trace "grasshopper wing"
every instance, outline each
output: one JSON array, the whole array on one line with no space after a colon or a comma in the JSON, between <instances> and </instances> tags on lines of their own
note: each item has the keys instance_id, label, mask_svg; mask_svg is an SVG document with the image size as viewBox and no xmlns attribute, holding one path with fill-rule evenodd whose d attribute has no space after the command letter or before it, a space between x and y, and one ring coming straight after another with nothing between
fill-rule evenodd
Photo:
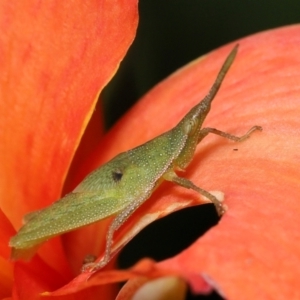
<instances>
[{"instance_id":1,"label":"grasshopper wing","mask_svg":"<svg viewBox=\"0 0 300 300\"><path fill-rule=\"evenodd\" d=\"M111 197L103 198L100 193L94 192L84 192L80 193L70 193L63 198L46 208L35 212L31 214L26 218L26 222L16 235L10 239L10 245L12 248L12 259L30 259L34 254L39 246L44 242L53 237L109 217L116 214L125 208L126 204L123 200L117 197Z\"/></svg>"}]
</instances>

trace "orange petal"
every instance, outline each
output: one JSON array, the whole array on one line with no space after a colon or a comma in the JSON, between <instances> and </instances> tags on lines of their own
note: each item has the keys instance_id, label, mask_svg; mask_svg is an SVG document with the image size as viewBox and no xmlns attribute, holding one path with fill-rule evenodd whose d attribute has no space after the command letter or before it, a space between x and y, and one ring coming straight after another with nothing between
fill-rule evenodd
<instances>
[{"instance_id":1,"label":"orange petal","mask_svg":"<svg viewBox=\"0 0 300 300\"><path fill-rule=\"evenodd\" d=\"M209 136L200 144L194 159L184 176L207 190L222 190L225 194L225 200L229 208L219 224L180 255L161 264L162 268L181 274L185 277L194 275L194 279L189 281L196 292L204 292L202 275L221 293L228 299L240 299L271 298L279 294L287 298L297 299L295 287L300 276L300 249L298 224L297 220L300 212L298 197L300 192L299 183L300 173L298 165L299 158L300 98L300 59L299 55L300 25L265 32L241 40L238 56L213 104L204 126L214 127L241 136L253 125L262 125L263 132L254 133L249 140L239 144L233 143L216 136ZM91 159L89 168L93 168L109 159L118 153L142 143L175 125L182 116L206 94L226 56L232 48L231 44L193 63L176 73L147 94L114 128L99 147L99 152ZM127 233L141 217L159 211L159 206L164 211L179 201L187 201L198 196L189 191L167 184L158 189L150 200L137 211L125 225ZM121 239L121 229L115 236L115 244ZM99 272L99 276L105 276L106 272Z\"/></svg>"},{"instance_id":2,"label":"orange petal","mask_svg":"<svg viewBox=\"0 0 300 300\"><path fill-rule=\"evenodd\" d=\"M12 265L8 262L9 254L9 250L7 246L10 238L15 232L11 224L4 214L3 213L1 209L0 210L0 241L1 239L0 248L0 297L1 299L5 297L6 296L10 295L11 283L13 279Z\"/></svg>"},{"instance_id":3,"label":"orange petal","mask_svg":"<svg viewBox=\"0 0 300 300\"><path fill-rule=\"evenodd\" d=\"M61 279L59 274L45 264L40 260L34 258L35 267L33 269L32 264L20 263L16 266L14 275L16 280L15 285L18 288L16 289L19 299L45 299L41 294L45 291L49 290L53 290L60 287ZM78 291L75 296L71 294L69 295L64 295L64 300L86 300L98 298L105 296L105 299L112 299L115 297L116 291L115 287L111 286L98 286L93 288ZM52 299L52 297L47 297L46 299ZM53 297L53 299L59 299L61 298Z\"/></svg>"},{"instance_id":4,"label":"orange petal","mask_svg":"<svg viewBox=\"0 0 300 300\"><path fill-rule=\"evenodd\" d=\"M166 273L163 269L158 269L154 261L148 259L144 259L130 269L121 271L122 270L110 270L106 272L99 272L94 275L90 273L83 273L76 277L75 279L65 286L53 292L45 292L43 295L57 296L62 295L66 295L78 292L94 286L102 285L110 283L123 281L129 278L133 278L139 276L147 276L150 278L157 278L171 273L169 272Z\"/></svg>"},{"instance_id":5,"label":"orange petal","mask_svg":"<svg viewBox=\"0 0 300 300\"><path fill-rule=\"evenodd\" d=\"M56 1L35 3L27 0L16 3L9 1L0 1L0 21L2 32L0 39L0 153L1 160L0 177L0 207L16 229L20 226L22 217L26 212L43 207L59 198L62 186L71 161L85 127L95 106L98 94L114 74L133 39L135 34L138 18L136 1L108 0L75 1ZM56 240L45 246L43 254L49 268L67 277L69 275L60 242ZM26 284L34 286L37 277L27 276ZM11 230L1 226L1 235L12 235ZM34 271L34 262L25 268L24 273ZM8 248L7 239L5 239L6 250L0 253L7 256ZM57 276L53 278L62 285L62 281Z\"/></svg>"},{"instance_id":6,"label":"orange petal","mask_svg":"<svg viewBox=\"0 0 300 300\"><path fill-rule=\"evenodd\" d=\"M201 274L227 299L266 299L279 295L285 299L299 299L300 293L296 288L300 272L300 252L298 220L300 212L299 199L300 187L299 183L300 173L298 166L300 148L299 143L300 90L299 85L300 75L298 50L300 26L292 26L260 34L240 41L241 47L236 61L213 107L206 124L238 135L243 133L253 125L262 125L264 132L251 135L250 139L241 144L231 144L217 137L208 137L199 147L198 153L185 175L206 189L219 189L225 193L225 199L229 209L218 225L210 230L207 234L178 256L162 263L162 267L183 273ZM195 292L203 292L201 278L198 285L196 281L190 282ZM170 188L170 204L178 200Z\"/></svg>"},{"instance_id":7,"label":"orange petal","mask_svg":"<svg viewBox=\"0 0 300 300\"><path fill-rule=\"evenodd\" d=\"M0 109L2 115L0 119L0 151L2 159L0 176L1 180L0 203L3 210L16 227L20 226L22 217L25 212L43 207L58 198L71 160L78 143L95 105L98 93L113 75L133 39L137 24L137 1L94 1L42 2L36 5L26 0L17 4L6 1L0 3L0 22L3 32L1 36Z\"/></svg>"}]
</instances>

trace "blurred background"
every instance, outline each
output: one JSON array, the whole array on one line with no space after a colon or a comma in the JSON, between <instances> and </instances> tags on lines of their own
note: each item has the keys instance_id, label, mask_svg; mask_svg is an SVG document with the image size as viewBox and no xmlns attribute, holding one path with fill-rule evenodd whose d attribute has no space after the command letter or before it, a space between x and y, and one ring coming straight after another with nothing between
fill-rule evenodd
<instances>
[{"instance_id":1,"label":"blurred background","mask_svg":"<svg viewBox=\"0 0 300 300\"><path fill-rule=\"evenodd\" d=\"M140 18L136 37L116 75L104 90L101 96L104 103L107 129L112 126L114 122L142 96L156 84L179 68L202 55L236 39L258 32L282 26L300 22L300 0L294 0L232 0L228 1L216 0L140 0L139 6Z\"/></svg>"},{"instance_id":2,"label":"blurred background","mask_svg":"<svg viewBox=\"0 0 300 300\"><path fill-rule=\"evenodd\" d=\"M140 19L136 38L116 75L102 93L101 98L104 104L105 117L107 117L105 125L107 130L144 94L156 84L176 70L198 57L229 42L251 34L273 28L300 22L300 0L232 0L228 1L217 0L139 0ZM145 256L160 260L173 256L191 244L201 235L219 221L213 206L208 204L188 209L175 213L148 226L125 247L120 255L119 264L122 268L130 266ZM211 296L194 296L188 295L188 299L223 299L214 292Z\"/></svg>"}]
</instances>

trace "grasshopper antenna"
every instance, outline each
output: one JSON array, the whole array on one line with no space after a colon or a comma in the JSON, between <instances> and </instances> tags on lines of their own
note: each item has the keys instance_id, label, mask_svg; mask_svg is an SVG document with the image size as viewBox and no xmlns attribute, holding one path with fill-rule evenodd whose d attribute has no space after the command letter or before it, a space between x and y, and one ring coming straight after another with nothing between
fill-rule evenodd
<instances>
[{"instance_id":1,"label":"grasshopper antenna","mask_svg":"<svg viewBox=\"0 0 300 300\"><path fill-rule=\"evenodd\" d=\"M239 45L238 43L232 50L226 59L221 69L218 74L216 79L210 90L203 100L204 101L202 101L205 106L210 107L212 101L220 88L221 85L223 80L226 75L236 56Z\"/></svg>"}]
</instances>

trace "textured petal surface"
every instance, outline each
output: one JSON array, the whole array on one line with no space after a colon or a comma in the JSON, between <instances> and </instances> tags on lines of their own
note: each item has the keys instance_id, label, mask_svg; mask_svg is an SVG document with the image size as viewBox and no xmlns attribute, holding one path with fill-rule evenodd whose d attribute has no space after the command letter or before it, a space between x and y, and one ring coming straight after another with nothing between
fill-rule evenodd
<instances>
[{"instance_id":1,"label":"textured petal surface","mask_svg":"<svg viewBox=\"0 0 300 300\"><path fill-rule=\"evenodd\" d=\"M172 274L169 270L165 271L157 267L157 264L153 261L148 259L144 259L131 268L127 270L109 270L105 272L100 272L94 275L90 273L82 273L70 283L58 290L51 293L47 292L43 295L58 296L75 293L85 290L94 286L124 281L130 278L135 278L141 276L146 276L153 279L161 277ZM174 276L178 273L173 272Z\"/></svg>"},{"instance_id":2,"label":"textured petal surface","mask_svg":"<svg viewBox=\"0 0 300 300\"><path fill-rule=\"evenodd\" d=\"M10 253L9 248L7 247L10 237L14 234L14 230L10 222L1 210L0 211L0 241L1 239L0 247L0 297L1 299L6 296L10 294L13 272L11 263L8 260Z\"/></svg>"},{"instance_id":3,"label":"textured petal surface","mask_svg":"<svg viewBox=\"0 0 300 300\"><path fill-rule=\"evenodd\" d=\"M1 90L1 110L0 129L2 166L1 171L1 206L14 225L20 225L23 214L29 210L40 208L58 198L65 175L83 130L93 109L99 92L115 72L133 38L137 22L137 5L134 0L126 4L122 1L92 1L82 2L73 0L66 3L61 1L41 2L24 1L14 4L9 1L1 2L0 8L1 26L4 32L0 38L1 68L0 76ZM18 210L10 209L18 204Z\"/></svg>"},{"instance_id":4,"label":"textured petal surface","mask_svg":"<svg viewBox=\"0 0 300 300\"><path fill-rule=\"evenodd\" d=\"M300 208L298 198L300 192L299 177L300 97L300 58L299 54L300 26L290 26L258 34L239 41L240 47L237 58L212 106L211 111L205 122L205 126L214 127L240 136L254 125L261 125L264 131L254 133L250 139L240 144L233 143L216 136L209 136L199 145L195 158L184 175L206 190L220 190L225 193L225 201L229 208L217 226L179 255L160 264L162 269L180 274L188 280L196 292L208 291L203 286L203 278L228 299L273 299L275 294L277 299L299 299L299 289L295 288L300 274L300 251L298 223ZM146 95L114 128L99 147L99 151L85 169L91 169L106 161L118 153L142 143L175 125L182 116L206 94L227 54L234 45L230 45L210 54L206 57L194 62L173 75ZM168 210L180 201L189 201L198 197L195 193L167 184L157 190L151 199L136 212L114 237L116 244L122 239L122 230L126 230L127 234L142 217ZM103 271L93 275L102 277L107 272Z\"/></svg>"},{"instance_id":5,"label":"textured petal surface","mask_svg":"<svg viewBox=\"0 0 300 300\"><path fill-rule=\"evenodd\" d=\"M8 238L14 234L10 221L16 229L20 227L23 215L30 211L44 207L59 198L70 163L85 128L94 109L99 93L116 71L135 35L138 19L137 2L120 0L56 1L24 1L16 2L0 1L0 23L2 31L0 38L0 153L0 206L3 212L3 219L0 214L2 245L6 248L1 247L1 270L0 296L6 296L7 286L13 282L11 270L3 260L8 258ZM16 263L14 292L16 299L28 299L25 295L32 295L31 300L38 291L53 289L70 279L71 274L64 256L60 240L55 239L41 249L41 259L37 258L28 264ZM56 275L49 281L46 276L41 276L38 271ZM99 125L99 136L102 131ZM11 278L2 280L5 276Z\"/></svg>"}]
</instances>

